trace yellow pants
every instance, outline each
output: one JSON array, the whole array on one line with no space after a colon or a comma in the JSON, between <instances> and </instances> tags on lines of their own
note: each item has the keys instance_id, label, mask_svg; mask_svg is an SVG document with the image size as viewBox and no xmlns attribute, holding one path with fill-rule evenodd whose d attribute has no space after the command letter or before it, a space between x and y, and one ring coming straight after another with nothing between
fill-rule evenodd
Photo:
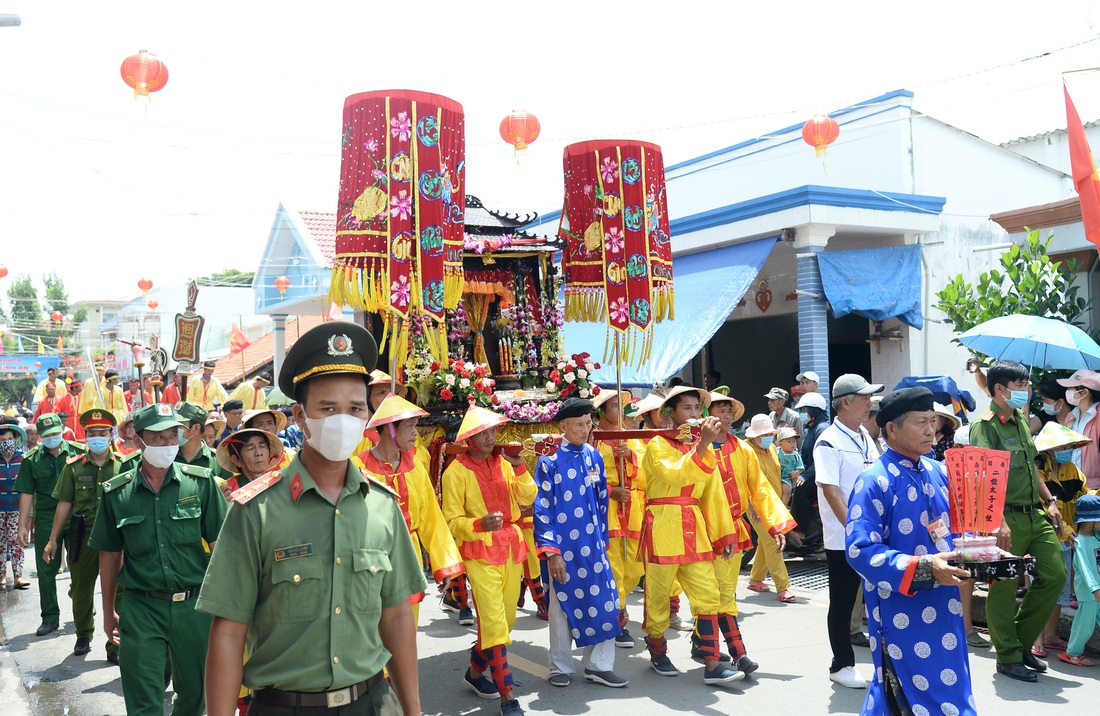
<instances>
[{"instance_id":1,"label":"yellow pants","mask_svg":"<svg viewBox=\"0 0 1100 716\"><path fill-rule=\"evenodd\" d=\"M523 566L515 562L510 555L509 559L504 565L492 565L482 560L464 560L465 567L472 593L473 605L477 616L478 638L477 646L483 650L511 643L510 633L515 622Z\"/></svg>"},{"instance_id":2,"label":"yellow pants","mask_svg":"<svg viewBox=\"0 0 1100 716\"><path fill-rule=\"evenodd\" d=\"M758 534L758 544L750 574L750 581L763 581L767 573L771 574L778 593L788 589L790 583L788 573L784 560L775 543L775 538L770 535L764 525L753 523L753 527Z\"/></svg>"},{"instance_id":3,"label":"yellow pants","mask_svg":"<svg viewBox=\"0 0 1100 716\"><path fill-rule=\"evenodd\" d=\"M534 541L533 528L520 527L528 549L527 556L525 564L520 576L531 580L541 579L540 572L541 568L540 561L537 555L536 548ZM517 593L517 602L518 600L518 591Z\"/></svg>"},{"instance_id":4,"label":"yellow pants","mask_svg":"<svg viewBox=\"0 0 1100 716\"><path fill-rule=\"evenodd\" d=\"M702 615L714 615L720 612L720 595L713 562L705 561L679 564L659 564L650 562L646 564L645 609L645 631L651 639L661 638L669 625L669 599L673 594L673 583L678 580L689 600L693 614Z\"/></svg>"},{"instance_id":5,"label":"yellow pants","mask_svg":"<svg viewBox=\"0 0 1100 716\"><path fill-rule=\"evenodd\" d=\"M645 565L637 560L638 540L626 537L615 537L610 539L608 550L608 558L618 589L621 609L626 609L626 598L638 584L645 571Z\"/></svg>"}]
</instances>

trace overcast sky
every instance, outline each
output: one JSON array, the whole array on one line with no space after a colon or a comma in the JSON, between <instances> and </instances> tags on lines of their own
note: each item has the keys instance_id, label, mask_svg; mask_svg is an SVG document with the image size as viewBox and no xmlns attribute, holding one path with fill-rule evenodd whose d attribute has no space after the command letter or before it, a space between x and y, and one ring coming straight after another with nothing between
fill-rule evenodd
<instances>
[{"instance_id":1,"label":"overcast sky","mask_svg":"<svg viewBox=\"0 0 1100 716\"><path fill-rule=\"evenodd\" d=\"M76 299L135 296L141 274L164 286L225 268L253 269L258 265L279 201L301 210L335 211L343 98L352 93L398 87L442 93L464 104L467 133L467 189L495 209L523 212L561 208L561 148L576 140L632 136L662 145L667 165L899 88L914 90L916 108L995 142L1065 126L1060 72L1100 64L1100 8L1095 0L895 3L850 1L765 3L632 0L349 2L92 3L69 0L9 1L0 11L19 13L23 26L0 28L0 262L14 275L57 270ZM169 67L170 81L150 102L136 101L118 73L121 61L141 48L157 54ZM520 107L539 116L543 133L519 164L497 134L501 117ZM1084 121L1100 118L1100 73L1069 75L1069 87Z\"/></svg>"}]
</instances>

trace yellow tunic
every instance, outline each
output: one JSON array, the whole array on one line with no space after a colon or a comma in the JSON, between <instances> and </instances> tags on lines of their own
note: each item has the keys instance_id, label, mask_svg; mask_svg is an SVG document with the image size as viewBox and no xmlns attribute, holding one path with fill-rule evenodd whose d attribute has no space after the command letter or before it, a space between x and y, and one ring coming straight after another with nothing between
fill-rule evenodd
<instances>
[{"instance_id":1,"label":"yellow tunic","mask_svg":"<svg viewBox=\"0 0 1100 716\"><path fill-rule=\"evenodd\" d=\"M129 413L129 409L122 388L116 385L112 391L104 387L103 391L104 403L103 408L110 411L115 417L117 422L121 423Z\"/></svg>"},{"instance_id":2,"label":"yellow tunic","mask_svg":"<svg viewBox=\"0 0 1100 716\"><path fill-rule=\"evenodd\" d=\"M516 468L498 456L491 456L487 461L478 461L466 454L458 456L444 472L442 479L443 493L443 513L464 559L478 559L494 564L501 564L508 560L520 565L525 560L527 548L519 525L521 508L533 504L537 491L533 478L522 463ZM490 532L482 531L481 519L491 512L502 512L505 524L501 530Z\"/></svg>"},{"instance_id":3,"label":"yellow tunic","mask_svg":"<svg viewBox=\"0 0 1100 716\"><path fill-rule=\"evenodd\" d=\"M242 400L244 411L255 410L264 410L268 408L265 396L262 390L257 390L249 380L238 385L229 396L228 400Z\"/></svg>"},{"instance_id":4,"label":"yellow tunic","mask_svg":"<svg viewBox=\"0 0 1100 716\"><path fill-rule=\"evenodd\" d=\"M635 539L639 537L645 509L646 491L645 473L639 468L645 452L645 444L637 440L630 440L626 441L633 454L625 459L626 479L625 485L620 477L618 469L618 459L614 456L612 445L605 441L600 441L597 446L605 465L608 487L625 486L630 490L631 494L627 503L610 500L608 513L609 537L629 537Z\"/></svg>"},{"instance_id":5,"label":"yellow tunic","mask_svg":"<svg viewBox=\"0 0 1100 716\"><path fill-rule=\"evenodd\" d=\"M42 380L36 387L34 394L34 403L41 403L45 397L45 389L50 379L47 378ZM54 378L55 391L55 395L59 398L69 392L67 386L63 380L59 378Z\"/></svg>"},{"instance_id":6,"label":"yellow tunic","mask_svg":"<svg viewBox=\"0 0 1100 716\"><path fill-rule=\"evenodd\" d=\"M229 397L217 378L211 377L209 383L204 383L201 376L189 379L187 393L185 400L201 405L208 411L213 410L213 403L217 402L223 405L228 401Z\"/></svg>"},{"instance_id":7,"label":"yellow tunic","mask_svg":"<svg viewBox=\"0 0 1100 716\"><path fill-rule=\"evenodd\" d=\"M795 521L777 493L778 485L773 486L762 470L758 458L750 444L731 435L717 452L718 466L724 488L723 492L738 530L738 550L744 550L752 547L750 530L744 520L736 519L742 515L749 515L750 519L762 522L771 536L789 531L795 527Z\"/></svg>"},{"instance_id":8,"label":"yellow tunic","mask_svg":"<svg viewBox=\"0 0 1100 716\"><path fill-rule=\"evenodd\" d=\"M660 564L677 564L713 560L716 552L721 552L726 545L736 543L738 534L723 492L714 450L708 447L702 458L697 456L694 445L657 437L648 442L642 461L642 471L645 475L647 504L640 537L639 560Z\"/></svg>"}]
</instances>

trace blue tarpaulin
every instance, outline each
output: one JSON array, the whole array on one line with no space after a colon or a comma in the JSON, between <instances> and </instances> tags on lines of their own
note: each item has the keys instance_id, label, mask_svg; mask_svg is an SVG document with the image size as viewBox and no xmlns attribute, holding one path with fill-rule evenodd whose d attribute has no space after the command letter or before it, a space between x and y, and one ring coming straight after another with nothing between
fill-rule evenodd
<instances>
[{"instance_id":1,"label":"blue tarpaulin","mask_svg":"<svg viewBox=\"0 0 1100 716\"><path fill-rule=\"evenodd\" d=\"M828 251L817 254L824 290L835 317L839 318L850 313L857 313L871 320L880 321L894 317L917 329L922 329L921 297L922 279L920 246L907 246L840 251Z\"/></svg>"},{"instance_id":2,"label":"blue tarpaulin","mask_svg":"<svg viewBox=\"0 0 1100 716\"><path fill-rule=\"evenodd\" d=\"M654 326L653 345L650 361L638 368L627 363L622 370L622 384L628 387L651 387L677 373L695 356L725 321L744 295L773 249L778 237L770 237L675 258L673 262L675 320L667 320ZM601 386L615 386L615 372L612 360L600 360L606 344L610 352L607 323L569 323L564 328L566 354L590 352L603 366L594 373L594 380Z\"/></svg>"}]
</instances>

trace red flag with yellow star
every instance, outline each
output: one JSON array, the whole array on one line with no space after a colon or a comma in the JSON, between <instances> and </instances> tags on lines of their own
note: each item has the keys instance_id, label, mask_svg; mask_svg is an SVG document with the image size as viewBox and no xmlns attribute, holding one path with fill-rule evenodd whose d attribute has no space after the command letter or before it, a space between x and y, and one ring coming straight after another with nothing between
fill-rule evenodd
<instances>
[{"instance_id":1,"label":"red flag with yellow star","mask_svg":"<svg viewBox=\"0 0 1100 716\"><path fill-rule=\"evenodd\" d=\"M1086 238L1100 250L1100 181L1091 149L1086 136L1083 124L1068 93L1068 89L1064 85L1067 119L1067 134L1072 171L1073 182L1079 196L1083 226Z\"/></svg>"}]
</instances>

